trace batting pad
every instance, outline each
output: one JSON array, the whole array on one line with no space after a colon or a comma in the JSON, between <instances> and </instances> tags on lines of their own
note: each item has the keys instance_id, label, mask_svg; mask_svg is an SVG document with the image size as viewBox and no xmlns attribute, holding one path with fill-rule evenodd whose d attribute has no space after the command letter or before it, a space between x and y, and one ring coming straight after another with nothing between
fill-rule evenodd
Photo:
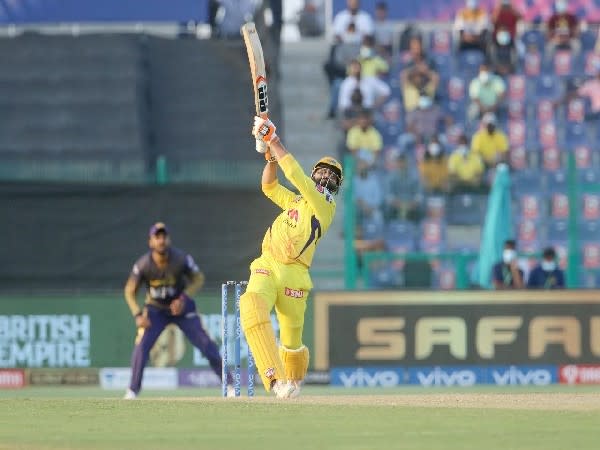
<instances>
[{"instance_id":1,"label":"batting pad","mask_svg":"<svg viewBox=\"0 0 600 450\"><path fill-rule=\"evenodd\" d=\"M309 350L304 344L298 349L293 350L280 345L279 349L280 357L284 365L286 377L288 380L301 381L305 378L309 363Z\"/></svg>"},{"instance_id":2,"label":"batting pad","mask_svg":"<svg viewBox=\"0 0 600 450\"><path fill-rule=\"evenodd\" d=\"M248 344L254 357L257 369L266 390L270 391L272 381L277 379L285 380L283 365L279 356L273 328L271 324L269 312L265 301L260 298L260 296L254 293L244 293L240 299L240 315L242 327Z\"/></svg>"}]
</instances>

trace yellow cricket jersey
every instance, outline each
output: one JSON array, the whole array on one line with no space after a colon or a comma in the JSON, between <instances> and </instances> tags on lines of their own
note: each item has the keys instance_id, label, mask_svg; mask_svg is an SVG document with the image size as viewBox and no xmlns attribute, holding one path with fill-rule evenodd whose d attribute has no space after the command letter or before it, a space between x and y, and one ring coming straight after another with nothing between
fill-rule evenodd
<instances>
[{"instance_id":1,"label":"yellow cricket jersey","mask_svg":"<svg viewBox=\"0 0 600 450\"><path fill-rule=\"evenodd\" d=\"M276 260L285 264L299 263L309 269L319 240L324 236L332 222L335 214L336 205L332 195L327 189L315 184L313 180L305 174L300 165L290 153L278 162L286 177L300 191L298 195L281 185L277 180L272 183L262 185L262 189L266 196L283 210L276 218L265 234L262 244L262 252L271 256Z\"/></svg>"}]
</instances>

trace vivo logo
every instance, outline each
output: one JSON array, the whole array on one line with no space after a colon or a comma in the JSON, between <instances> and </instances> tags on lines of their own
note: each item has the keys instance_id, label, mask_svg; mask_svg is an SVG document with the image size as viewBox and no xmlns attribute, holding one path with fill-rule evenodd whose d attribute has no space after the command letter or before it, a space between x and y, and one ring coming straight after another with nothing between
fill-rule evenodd
<instances>
[{"instance_id":1,"label":"vivo logo","mask_svg":"<svg viewBox=\"0 0 600 450\"><path fill-rule=\"evenodd\" d=\"M536 385L540 386L544 385L548 385L552 383L552 375L548 370L542 369L523 370L511 365L510 368L503 370L492 370L491 374L493 379L494 384L503 386L508 385Z\"/></svg>"},{"instance_id":2,"label":"vivo logo","mask_svg":"<svg viewBox=\"0 0 600 450\"><path fill-rule=\"evenodd\" d=\"M427 371L417 371L416 375L420 385L425 386L458 386L463 387L476 385L477 377L473 371L469 370L444 370L436 366L433 370Z\"/></svg>"},{"instance_id":3,"label":"vivo logo","mask_svg":"<svg viewBox=\"0 0 600 450\"><path fill-rule=\"evenodd\" d=\"M350 372L340 371L337 374L340 381L343 386L348 388L357 387L391 387L401 385L401 373L393 370L366 370L358 367L357 369Z\"/></svg>"}]
</instances>

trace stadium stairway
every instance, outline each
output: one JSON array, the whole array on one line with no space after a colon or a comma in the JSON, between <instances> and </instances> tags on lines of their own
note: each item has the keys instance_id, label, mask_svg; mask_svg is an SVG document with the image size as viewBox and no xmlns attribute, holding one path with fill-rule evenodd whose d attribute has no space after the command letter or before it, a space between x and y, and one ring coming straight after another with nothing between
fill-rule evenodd
<instances>
[{"instance_id":1,"label":"stadium stairway","mask_svg":"<svg viewBox=\"0 0 600 450\"><path fill-rule=\"evenodd\" d=\"M282 99L283 111L284 138L286 146L292 151L304 169L308 172L317 160L326 155L337 156L337 146L340 134L335 125L335 121L326 119L329 96L329 87L322 68L328 53L329 42L323 38L305 39L298 42L282 42L280 66L280 94ZM314 259L311 272L315 289L323 290L344 288L343 190L337 200L337 210L335 219L328 233L321 243Z\"/></svg>"}]
</instances>

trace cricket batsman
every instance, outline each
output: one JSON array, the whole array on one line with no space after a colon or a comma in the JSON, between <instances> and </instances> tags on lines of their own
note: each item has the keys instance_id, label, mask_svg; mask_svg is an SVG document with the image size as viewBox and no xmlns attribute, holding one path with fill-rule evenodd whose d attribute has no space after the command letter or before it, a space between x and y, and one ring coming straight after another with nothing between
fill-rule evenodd
<instances>
[{"instance_id":1,"label":"cricket batsman","mask_svg":"<svg viewBox=\"0 0 600 450\"><path fill-rule=\"evenodd\" d=\"M332 157L324 157L315 164L310 177L306 175L297 161L285 148L276 133L276 126L269 120L255 116L252 133L256 138L267 143L269 148L265 154L267 162L262 174L262 189L265 195L281 208L282 212L277 216L263 238L261 256L251 262L249 284L240 301L241 322L248 343L255 358L258 371L266 390L273 391L278 398L293 398L299 395L301 384L307 372L309 361L309 351L302 341L304 317L308 295L312 287L309 271L317 245L332 223L335 213L336 205L332 194L337 194L343 179L342 165ZM299 195L279 184L277 173L278 165L295 188L299 191ZM274 307L279 324L281 347L277 347L276 339L269 315Z\"/></svg>"}]
</instances>

